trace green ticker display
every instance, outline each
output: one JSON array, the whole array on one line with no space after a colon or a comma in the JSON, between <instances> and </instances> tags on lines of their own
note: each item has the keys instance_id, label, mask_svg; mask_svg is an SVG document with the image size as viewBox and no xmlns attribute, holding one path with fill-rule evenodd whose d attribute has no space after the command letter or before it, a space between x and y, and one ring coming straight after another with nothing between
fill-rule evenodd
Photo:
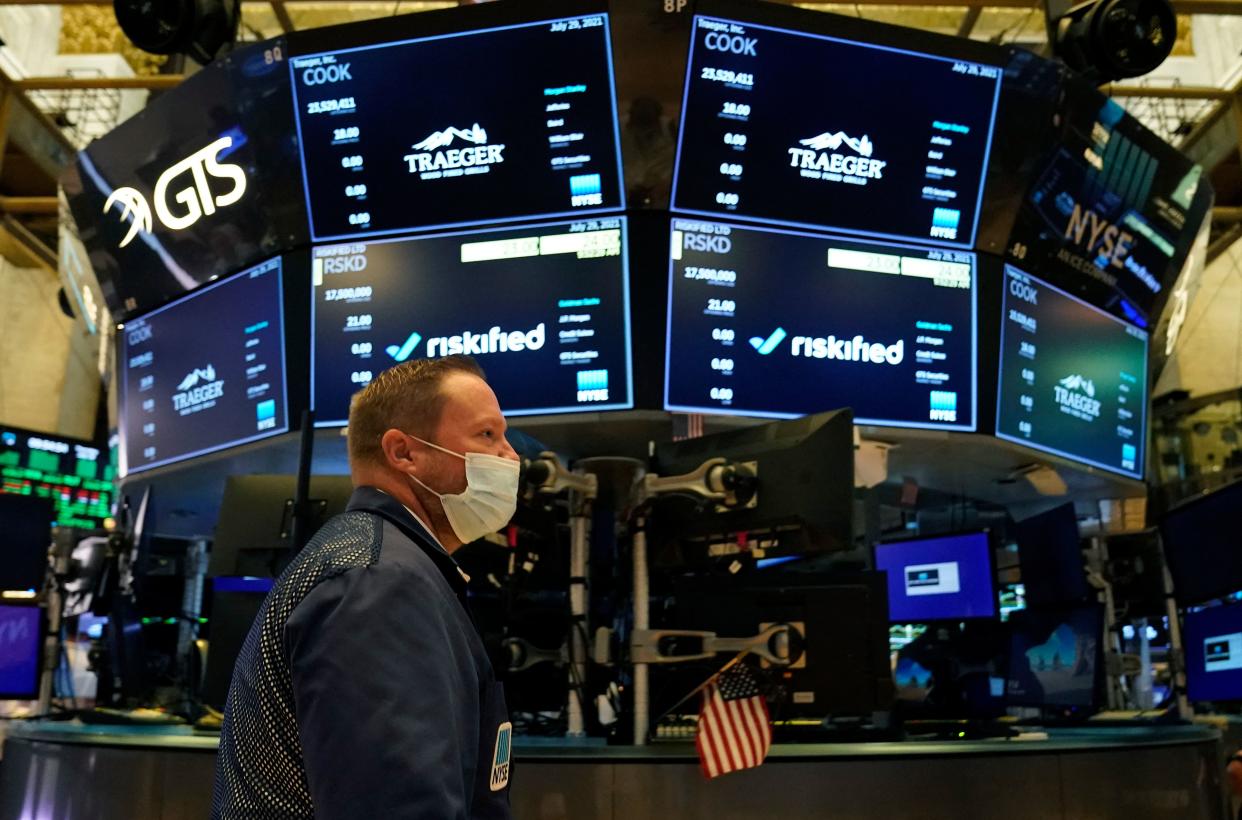
<instances>
[{"instance_id":1,"label":"green ticker display","mask_svg":"<svg viewBox=\"0 0 1242 820\"><path fill-rule=\"evenodd\" d=\"M0 492L49 498L54 501L56 526L89 529L101 528L103 520L110 516L114 489L111 479L115 471L108 459L108 451L83 442L77 442L10 428L0 428Z\"/></svg>"}]
</instances>

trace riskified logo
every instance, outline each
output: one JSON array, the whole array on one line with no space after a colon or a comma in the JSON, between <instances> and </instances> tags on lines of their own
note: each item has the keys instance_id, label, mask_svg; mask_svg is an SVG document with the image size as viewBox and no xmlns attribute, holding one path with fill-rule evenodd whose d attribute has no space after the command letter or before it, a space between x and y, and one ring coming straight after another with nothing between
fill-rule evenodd
<instances>
[{"instance_id":1,"label":"riskified logo","mask_svg":"<svg viewBox=\"0 0 1242 820\"><path fill-rule=\"evenodd\" d=\"M861 185L866 185L871 179L880 180L887 162L874 158L874 145L866 134L856 138L841 131L835 131L800 140L799 146L789 148L790 167L798 168L801 177ZM840 152L843 147L849 148L851 153Z\"/></svg>"},{"instance_id":2,"label":"riskified logo","mask_svg":"<svg viewBox=\"0 0 1242 820\"><path fill-rule=\"evenodd\" d=\"M1054 398L1062 412L1086 421L1093 421L1100 416L1101 402L1095 398L1096 390L1092 380L1077 374L1072 374L1061 379L1054 387Z\"/></svg>"},{"instance_id":3,"label":"riskified logo","mask_svg":"<svg viewBox=\"0 0 1242 820\"><path fill-rule=\"evenodd\" d=\"M184 415L213 407L216 399L222 397L224 380L218 379L213 365L209 363L205 367L192 369L178 385L172 397L174 408L180 415Z\"/></svg>"},{"instance_id":4,"label":"riskified logo","mask_svg":"<svg viewBox=\"0 0 1242 820\"><path fill-rule=\"evenodd\" d=\"M502 163L505 144L488 144L488 133L476 122L469 128L464 129L449 127L432 133L422 140L412 145L412 152L403 157L411 174L419 174L420 179L433 179L483 173L487 173L492 165ZM456 140L468 143L465 148L449 148Z\"/></svg>"},{"instance_id":5,"label":"riskified logo","mask_svg":"<svg viewBox=\"0 0 1242 820\"><path fill-rule=\"evenodd\" d=\"M181 230L189 227L205 215L212 215L219 208L231 205L240 200L246 191L246 178L242 166L219 162L219 155L233 146L233 137L225 136L171 166L158 177L153 192L154 214L168 230ZM121 204L120 219L129 222L129 230L118 246L125 247L140 233L151 233L153 229L152 208L143 194L134 187L125 186L114 189L105 202L103 212L107 213L116 204ZM171 195L172 202L181 206L180 213L174 213L168 190L175 180L187 173L191 176L187 185ZM210 186L210 178L230 180L233 186L227 193L215 194Z\"/></svg>"}]
</instances>

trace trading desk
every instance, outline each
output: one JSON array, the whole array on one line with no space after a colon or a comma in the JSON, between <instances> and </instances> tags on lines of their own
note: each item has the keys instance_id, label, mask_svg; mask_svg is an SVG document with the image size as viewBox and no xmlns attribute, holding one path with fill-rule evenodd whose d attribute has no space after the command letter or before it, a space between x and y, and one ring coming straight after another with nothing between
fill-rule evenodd
<instances>
[{"instance_id":1,"label":"trading desk","mask_svg":"<svg viewBox=\"0 0 1242 820\"><path fill-rule=\"evenodd\" d=\"M690 743L618 748L593 741L525 739L515 744L512 802L517 820L741 820L745 818L884 820L996 820L1224 820L1226 815L1221 786L1222 756L1218 730L1202 726L1050 730L1047 739L794 745L776 745L763 767L706 781ZM27 722L9 726L0 767L0 820L202 820L208 813L218 736L180 727L113 727Z\"/></svg>"}]
</instances>

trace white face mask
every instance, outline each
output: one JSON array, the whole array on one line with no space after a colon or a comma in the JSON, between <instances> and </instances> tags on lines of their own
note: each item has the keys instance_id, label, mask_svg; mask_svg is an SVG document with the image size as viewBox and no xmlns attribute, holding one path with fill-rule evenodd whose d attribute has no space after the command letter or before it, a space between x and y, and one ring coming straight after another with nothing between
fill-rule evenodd
<instances>
[{"instance_id":1,"label":"white face mask","mask_svg":"<svg viewBox=\"0 0 1242 820\"><path fill-rule=\"evenodd\" d=\"M519 461L481 453L467 453L463 455L407 433L412 438L438 450L463 459L466 464L467 488L460 494L442 494L428 486L416 476L410 474L411 479L440 499L446 516L455 534L462 543L469 543L498 530L508 524L516 511L519 471Z\"/></svg>"}]
</instances>

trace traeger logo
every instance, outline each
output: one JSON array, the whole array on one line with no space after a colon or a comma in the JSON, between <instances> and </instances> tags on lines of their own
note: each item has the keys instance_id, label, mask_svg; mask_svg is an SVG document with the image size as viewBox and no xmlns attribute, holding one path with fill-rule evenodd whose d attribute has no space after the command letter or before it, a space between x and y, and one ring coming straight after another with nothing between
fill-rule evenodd
<instances>
[{"instance_id":1,"label":"traeger logo","mask_svg":"<svg viewBox=\"0 0 1242 820\"><path fill-rule=\"evenodd\" d=\"M181 381L172 397L174 408L180 415L185 415L215 406L216 400L223 396L223 380L218 380L214 365L208 364L202 368L195 368Z\"/></svg>"},{"instance_id":2,"label":"traeger logo","mask_svg":"<svg viewBox=\"0 0 1242 820\"><path fill-rule=\"evenodd\" d=\"M246 191L246 176L240 165L219 162L219 155L233 145L233 137L223 137L166 169L158 178L153 192L154 214L168 230L181 230L189 227L205 215L211 216L219 208L231 205L240 200ZM115 189L106 200L103 212L107 213L117 203L121 204L121 221L129 220L129 231L118 246L127 246L139 232L151 233L153 229L152 208L143 194L135 188L126 186ZM177 178L189 173L189 185L170 195L173 203L180 205L180 213L174 213L169 201L169 187ZM210 177L232 181L232 190L218 195L212 193Z\"/></svg>"},{"instance_id":3,"label":"traeger logo","mask_svg":"<svg viewBox=\"0 0 1242 820\"><path fill-rule=\"evenodd\" d=\"M801 147L792 147L787 150L791 158L790 167L798 168L802 177L866 186L871 179L880 179L887 162L873 158L874 146L867 135L854 139L843 132L825 132L817 136L798 141ZM852 150L853 154L837 153L844 145Z\"/></svg>"},{"instance_id":4,"label":"traeger logo","mask_svg":"<svg viewBox=\"0 0 1242 820\"><path fill-rule=\"evenodd\" d=\"M413 152L402 157L408 163L408 172L426 180L474 174L487 173L492 165L503 163L504 144L487 144L488 133L476 123L468 129L448 128L433 133L421 141L412 145ZM463 148L448 148L456 139L472 144Z\"/></svg>"},{"instance_id":5,"label":"traeger logo","mask_svg":"<svg viewBox=\"0 0 1242 820\"><path fill-rule=\"evenodd\" d=\"M1063 412L1086 421L1093 421L1100 416L1101 402L1094 398L1096 391L1093 381L1075 373L1062 379L1054 387L1054 397Z\"/></svg>"}]
</instances>

